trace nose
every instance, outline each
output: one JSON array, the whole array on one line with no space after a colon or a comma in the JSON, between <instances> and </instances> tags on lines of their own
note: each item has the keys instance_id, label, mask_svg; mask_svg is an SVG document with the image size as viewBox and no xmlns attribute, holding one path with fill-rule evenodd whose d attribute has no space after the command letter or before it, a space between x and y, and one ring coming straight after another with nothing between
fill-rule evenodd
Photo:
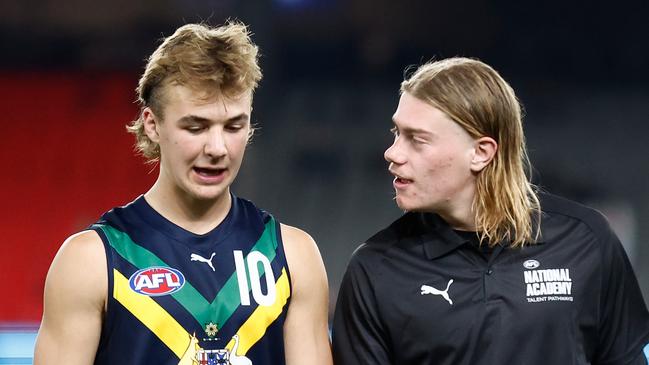
<instances>
[{"instance_id":1,"label":"nose","mask_svg":"<svg viewBox=\"0 0 649 365\"><path fill-rule=\"evenodd\" d=\"M209 156L213 158L219 158L224 156L227 154L227 150L224 137L222 130L218 130L218 128L214 128L214 130L212 130L206 135L208 136L204 146L204 153Z\"/></svg>"},{"instance_id":2,"label":"nose","mask_svg":"<svg viewBox=\"0 0 649 365\"><path fill-rule=\"evenodd\" d=\"M384 152L384 158L387 162L397 164L404 164L406 161L405 156L402 152L399 147L398 140L399 142L399 137L395 137L393 144Z\"/></svg>"}]
</instances>

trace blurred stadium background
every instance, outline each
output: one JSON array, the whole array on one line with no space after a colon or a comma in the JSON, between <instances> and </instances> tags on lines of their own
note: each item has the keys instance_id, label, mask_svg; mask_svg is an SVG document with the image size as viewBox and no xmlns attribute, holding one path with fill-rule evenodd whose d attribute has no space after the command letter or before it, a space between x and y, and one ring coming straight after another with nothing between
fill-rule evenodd
<instances>
[{"instance_id":1,"label":"blurred stadium background","mask_svg":"<svg viewBox=\"0 0 649 365\"><path fill-rule=\"evenodd\" d=\"M249 23L262 54L261 62L265 76L255 99L253 119L260 129L250 147L234 191L275 214L281 220L309 231L319 244L329 275L332 311L347 260L357 244L401 214L392 202L391 180L381 154L391 141L390 118L398 102L398 88L405 68L435 58L459 55L479 58L495 67L510 81L525 106L528 143L538 184L548 190L600 208L609 218L632 258L645 298L649 297L649 147L645 139L649 134L649 42L649 1L590 2L477 0L473 1L389 0L194 0L98 1L11 0L0 2L0 89L2 185L0 280L4 285L0 309L0 364L30 363L33 335L41 316L44 279L51 260L65 237L93 222L105 210L132 200L153 182L157 172L132 154L132 140L123 127L138 114L134 90L145 59L157 45L158 40L186 22L222 23L228 16Z\"/></svg>"}]
</instances>

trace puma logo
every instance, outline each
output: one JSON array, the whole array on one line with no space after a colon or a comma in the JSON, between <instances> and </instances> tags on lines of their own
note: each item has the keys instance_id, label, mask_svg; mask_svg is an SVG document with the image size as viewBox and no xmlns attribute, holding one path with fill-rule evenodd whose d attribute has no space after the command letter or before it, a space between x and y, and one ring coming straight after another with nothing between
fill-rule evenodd
<instances>
[{"instance_id":1,"label":"puma logo","mask_svg":"<svg viewBox=\"0 0 649 365\"><path fill-rule=\"evenodd\" d=\"M213 271L215 271L215 269L212 263L212 260L215 255L215 253L213 252L210 257L211 258L207 259L197 254L193 253L191 255L190 260L193 261L197 261L202 262L208 264Z\"/></svg>"},{"instance_id":2,"label":"puma logo","mask_svg":"<svg viewBox=\"0 0 649 365\"><path fill-rule=\"evenodd\" d=\"M431 294L434 295L439 295L443 297L450 305L454 305L448 294L449 286L453 283L454 279L450 279L447 285L445 290L439 290L433 287L426 285L422 285L421 288L421 295Z\"/></svg>"}]
</instances>

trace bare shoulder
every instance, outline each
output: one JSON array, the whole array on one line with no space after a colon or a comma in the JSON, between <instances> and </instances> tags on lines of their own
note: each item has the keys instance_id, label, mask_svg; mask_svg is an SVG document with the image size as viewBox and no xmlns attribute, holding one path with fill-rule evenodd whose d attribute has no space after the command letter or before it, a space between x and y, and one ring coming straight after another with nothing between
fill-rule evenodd
<instances>
[{"instance_id":1,"label":"bare shoulder","mask_svg":"<svg viewBox=\"0 0 649 365\"><path fill-rule=\"evenodd\" d=\"M314 260L321 261L319 249L313 238L306 232L298 228L289 225L281 224L281 231L284 248L289 266L298 264L301 262Z\"/></svg>"},{"instance_id":2,"label":"bare shoulder","mask_svg":"<svg viewBox=\"0 0 649 365\"><path fill-rule=\"evenodd\" d=\"M67 238L62 245L58 255L62 254L95 255L99 254L105 256L103 245L99 236L94 230L85 230L77 233Z\"/></svg>"},{"instance_id":3,"label":"bare shoulder","mask_svg":"<svg viewBox=\"0 0 649 365\"><path fill-rule=\"evenodd\" d=\"M34 364L40 365L59 364L92 364L100 337L102 321L107 295L107 269L106 256L101 239L95 231L85 231L71 236L62 244L51 265L46 280L45 287L43 316L35 347Z\"/></svg>"},{"instance_id":4,"label":"bare shoulder","mask_svg":"<svg viewBox=\"0 0 649 365\"><path fill-rule=\"evenodd\" d=\"M77 233L66 239L60 248L52 264L53 267L65 266L82 267L86 270L94 271L103 263L105 269L106 254L100 237L95 231L90 230Z\"/></svg>"},{"instance_id":5,"label":"bare shoulder","mask_svg":"<svg viewBox=\"0 0 649 365\"><path fill-rule=\"evenodd\" d=\"M285 247L288 246L292 250L317 250L317 246L313 238L306 232L296 227L290 226L285 224L281 224L281 229L282 239Z\"/></svg>"},{"instance_id":6,"label":"bare shoulder","mask_svg":"<svg viewBox=\"0 0 649 365\"><path fill-rule=\"evenodd\" d=\"M326 275L323 262L317 245L313 238L306 232L298 228L289 225L281 224L281 234L288 265L291 272L291 276L294 286L299 286L301 282L306 282L314 280L319 281L323 279L326 281Z\"/></svg>"},{"instance_id":7,"label":"bare shoulder","mask_svg":"<svg viewBox=\"0 0 649 365\"><path fill-rule=\"evenodd\" d=\"M64 241L54 259L50 268L46 281L46 294L48 289L60 290L69 293L77 293L81 296L88 296L103 303L107 289L107 268L105 251L100 236L94 231L89 230L74 234Z\"/></svg>"}]
</instances>

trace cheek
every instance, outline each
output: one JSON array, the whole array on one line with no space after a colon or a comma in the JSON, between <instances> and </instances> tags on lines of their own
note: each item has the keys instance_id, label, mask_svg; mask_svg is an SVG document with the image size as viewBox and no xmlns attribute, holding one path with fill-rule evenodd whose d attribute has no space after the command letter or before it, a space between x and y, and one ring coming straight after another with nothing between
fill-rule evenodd
<instances>
[{"instance_id":1,"label":"cheek","mask_svg":"<svg viewBox=\"0 0 649 365\"><path fill-rule=\"evenodd\" d=\"M438 175L442 178L446 176L455 169L458 160L455 155L447 154L439 154L434 156L430 156L422 163L426 165L423 170L427 172L428 175Z\"/></svg>"},{"instance_id":2,"label":"cheek","mask_svg":"<svg viewBox=\"0 0 649 365\"><path fill-rule=\"evenodd\" d=\"M457 164L457 159L455 156L449 155L451 156L446 156L442 159L441 159L436 167L439 170L452 170Z\"/></svg>"},{"instance_id":3,"label":"cheek","mask_svg":"<svg viewBox=\"0 0 649 365\"><path fill-rule=\"evenodd\" d=\"M439 154L435 160L433 167L438 170L442 170L453 173L468 173L470 170L470 163L471 157L469 153L465 150L458 148L449 148L446 152Z\"/></svg>"},{"instance_id":4,"label":"cheek","mask_svg":"<svg viewBox=\"0 0 649 365\"><path fill-rule=\"evenodd\" d=\"M198 153L204 149L205 143L205 139L198 136L179 136L171 141L175 150L179 151L180 154L193 154Z\"/></svg>"},{"instance_id":5,"label":"cheek","mask_svg":"<svg viewBox=\"0 0 649 365\"><path fill-rule=\"evenodd\" d=\"M161 137L160 146L162 158L162 162L169 167L173 165L175 169L184 169L188 165L189 165L200 156L204 148L204 144L202 140L196 136L189 136L178 133Z\"/></svg>"},{"instance_id":6,"label":"cheek","mask_svg":"<svg viewBox=\"0 0 649 365\"><path fill-rule=\"evenodd\" d=\"M228 151L230 155L231 158L238 159L242 158L245 151L245 149L247 145L247 138L232 138L228 143Z\"/></svg>"},{"instance_id":7,"label":"cheek","mask_svg":"<svg viewBox=\"0 0 649 365\"><path fill-rule=\"evenodd\" d=\"M165 135L161 136L159 144L160 144L161 148L170 148L177 149L178 147L183 145L183 140L180 136L173 134L171 135Z\"/></svg>"},{"instance_id":8,"label":"cheek","mask_svg":"<svg viewBox=\"0 0 649 365\"><path fill-rule=\"evenodd\" d=\"M468 169L463 166L462 161L458 156L453 155L438 156L433 159L426 160L426 166L420 171L425 171L422 177L422 183L426 186L426 190L433 191L445 191L460 180L461 180L463 175Z\"/></svg>"}]
</instances>

